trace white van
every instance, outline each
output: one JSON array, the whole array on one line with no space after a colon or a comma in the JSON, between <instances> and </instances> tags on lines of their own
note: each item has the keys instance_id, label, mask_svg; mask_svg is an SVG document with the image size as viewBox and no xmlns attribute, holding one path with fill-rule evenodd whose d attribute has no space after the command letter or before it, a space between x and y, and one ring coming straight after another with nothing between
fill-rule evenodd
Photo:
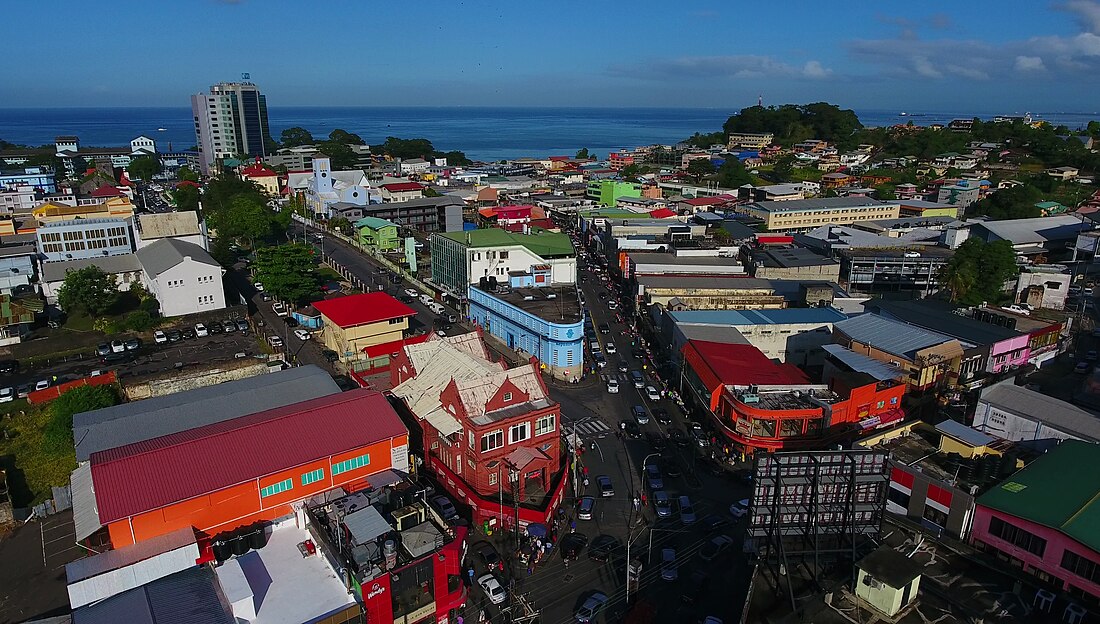
<instances>
[{"instance_id":1,"label":"white van","mask_svg":"<svg viewBox=\"0 0 1100 624\"><path fill-rule=\"evenodd\" d=\"M433 302L427 303L427 307L434 313L440 315L444 314L446 310L444 306L438 302L432 301Z\"/></svg>"},{"instance_id":2,"label":"white van","mask_svg":"<svg viewBox=\"0 0 1100 624\"><path fill-rule=\"evenodd\" d=\"M434 302L434 299L429 295L425 294L421 294L419 297L420 302L425 305L428 306Z\"/></svg>"}]
</instances>

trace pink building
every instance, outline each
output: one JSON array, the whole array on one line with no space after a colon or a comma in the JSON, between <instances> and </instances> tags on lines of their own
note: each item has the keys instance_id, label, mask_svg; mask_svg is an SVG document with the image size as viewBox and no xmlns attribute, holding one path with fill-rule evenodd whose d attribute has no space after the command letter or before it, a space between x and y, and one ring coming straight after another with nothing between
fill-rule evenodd
<instances>
[{"instance_id":1,"label":"pink building","mask_svg":"<svg viewBox=\"0 0 1100 624\"><path fill-rule=\"evenodd\" d=\"M1017 568L1034 575L1046 583L1095 604L1100 598L1100 462L1100 449L1094 444L1076 440L1067 440L977 499L971 541L974 546Z\"/></svg>"},{"instance_id":2,"label":"pink building","mask_svg":"<svg viewBox=\"0 0 1100 624\"><path fill-rule=\"evenodd\" d=\"M998 373L1004 370L1026 365L1030 356L1029 334L1022 334L993 344L990 349L989 365L989 372Z\"/></svg>"}]
</instances>

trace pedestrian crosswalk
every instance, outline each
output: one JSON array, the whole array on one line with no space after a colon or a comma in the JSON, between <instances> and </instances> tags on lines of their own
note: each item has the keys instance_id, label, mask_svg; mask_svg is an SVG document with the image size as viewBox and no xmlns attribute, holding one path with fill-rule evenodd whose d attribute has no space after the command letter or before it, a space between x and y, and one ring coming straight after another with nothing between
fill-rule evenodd
<instances>
[{"instance_id":1,"label":"pedestrian crosswalk","mask_svg":"<svg viewBox=\"0 0 1100 624\"><path fill-rule=\"evenodd\" d=\"M573 422L565 423L566 433L571 434L575 431L578 436L595 437L600 437L606 434L612 430L610 426L597 418L593 417L586 417Z\"/></svg>"}]
</instances>

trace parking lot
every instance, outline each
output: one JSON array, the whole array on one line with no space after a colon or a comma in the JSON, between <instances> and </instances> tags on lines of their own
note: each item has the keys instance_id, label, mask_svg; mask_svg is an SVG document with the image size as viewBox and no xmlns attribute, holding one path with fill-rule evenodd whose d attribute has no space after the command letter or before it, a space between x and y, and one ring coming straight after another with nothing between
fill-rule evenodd
<instances>
[{"instance_id":1,"label":"parking lot","mask_svg":"<svg viewBox=\"0 0 1100 624\"><path fill-rule=\"evenodd\" d=\"M5 562L0 568L0 624L11 624L41 617L59 615L69 612L69 607L64 568L66 564L86 554L76 543L71 510L17 528L14 533L0 542L0 561Z\"/></svg>"}]
</instances>

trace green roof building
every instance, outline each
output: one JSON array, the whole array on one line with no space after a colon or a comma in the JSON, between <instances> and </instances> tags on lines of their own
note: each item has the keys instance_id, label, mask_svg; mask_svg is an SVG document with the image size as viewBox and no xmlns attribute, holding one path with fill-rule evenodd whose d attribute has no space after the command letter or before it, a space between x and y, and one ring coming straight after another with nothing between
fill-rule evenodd
<instances>
[{"instance_id":1,"label":"green roof building","mask_svg":"<svg viewBox=\"0 0 1100 624\"><path fill-rule=\"evenodd\" d=\"M1082 591L1094 598L1100 597L1100 445L1068 438L996 487L977 498L972 540L977 547L1065 589Z\"/></svg>"},{"instance_id":2,"label":"green roof building","mask_svg":"<svg viewBox=\"0 0 1100 624\"><path fill-rule=\"evenodd\" d=\"M641 197L641 188L636 184L614 180L605 180L594 180L589 182L587 187L586 196L590 199L594 200L601 204L609 207L617 205L617 200L621 197Z\"/></svg>"},{"instance_id":3,"label":"green roof building","mask_svg":"<svg viewBox=\"0 0 1100 624\"><path fill-rule=\"evenodd\" d=\"M364 217L354 223L360 244L367 247L373 247L381 251L394 250L400 248L400 240L398 236L398 225L392 222L378 217Z\"/></svg>"}]
</instances>

